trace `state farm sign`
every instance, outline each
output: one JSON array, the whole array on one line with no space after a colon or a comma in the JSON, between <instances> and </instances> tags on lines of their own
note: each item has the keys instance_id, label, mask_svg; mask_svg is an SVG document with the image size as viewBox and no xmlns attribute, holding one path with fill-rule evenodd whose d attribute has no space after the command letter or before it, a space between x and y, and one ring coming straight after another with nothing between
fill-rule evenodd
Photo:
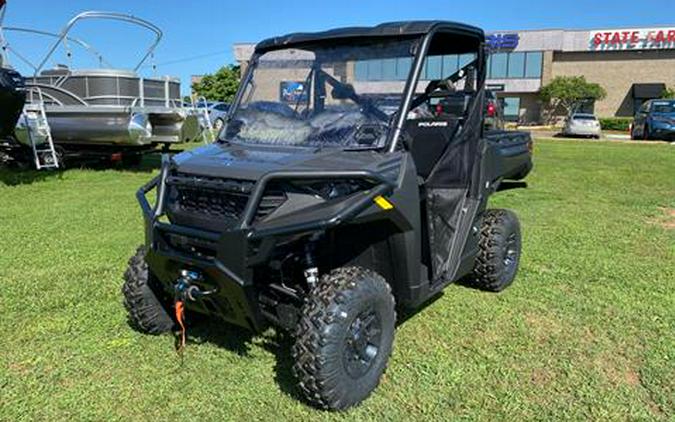
<instances>
[{"instance_id":1,"label":"state farm sign","mask_svg":"<svg viewBox=\"0 0 675 422\"><path fill-rule=\"evenodd\" d=\"M596 31L590 32L589 47L590 50L623 50L646 49L662 49L675 48L675 28L642 28L640 29L631 29Z\"/></svg>"}]
</instances>

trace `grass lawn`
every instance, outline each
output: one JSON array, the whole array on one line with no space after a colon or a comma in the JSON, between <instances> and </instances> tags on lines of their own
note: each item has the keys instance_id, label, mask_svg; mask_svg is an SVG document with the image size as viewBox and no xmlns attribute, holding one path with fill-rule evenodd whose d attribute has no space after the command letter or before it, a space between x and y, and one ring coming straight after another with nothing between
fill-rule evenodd
<instances>
[{"instance_id":1,"label":"grass lawn","mask_svg":"<svg viewBox=\"0 0 675 422\"><path fill-rule=\"evenodd\" d=\"M529 178L529 188L495 194L491 206L513 208L520 216L524 238L522 267L514 285L499 295L453 285L438 299L399 327L389 368L378 390L361 406L346 413L352 419L444 419L459 418L488 420L633 419L675 419L675 146L543 140L536 143L536 168ZM216 322L203 324L192 331L183 365L174 353L172 336L142 336L128 327L119 289L128 257L143 240L142 219L133 193L156 170L70 170L60 173L0 173L0 420L158 420L195 418L203 420L282 419L340 419L345 415L316 411L300 401L291 375L288 342L271 331L258 338Z\"/></svg>"}]
</instances>

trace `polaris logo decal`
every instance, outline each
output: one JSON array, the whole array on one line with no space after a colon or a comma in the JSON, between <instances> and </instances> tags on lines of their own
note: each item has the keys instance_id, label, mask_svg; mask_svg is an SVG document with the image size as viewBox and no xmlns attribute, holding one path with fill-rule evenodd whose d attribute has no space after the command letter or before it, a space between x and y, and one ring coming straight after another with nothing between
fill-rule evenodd
<instances>
[{"instance_id":1,"label":"polaris logo decal","mask_svg":"<svg viewBox=\"0 0 675 422\"><path fill-rule=\"evenodd\" d=\"M445 121L427 121L425 122L420 122L418 123L418 127L447 127L449 122Z\"/></svg>"}]
</instances>

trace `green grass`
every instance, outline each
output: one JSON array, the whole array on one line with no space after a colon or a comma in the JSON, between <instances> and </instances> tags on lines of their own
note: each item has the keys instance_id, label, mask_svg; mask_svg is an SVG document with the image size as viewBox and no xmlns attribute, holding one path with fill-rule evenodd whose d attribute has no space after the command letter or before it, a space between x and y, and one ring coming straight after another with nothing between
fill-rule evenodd
<instances>
[{"instance_id":1,"label":"green grass","mask_svg":"<svg viewBox=\"0 0 675 422\"><path fill-rule=\"evenodd\" d=\"M637 419L675 419L675 229L675 146L545 140L536 143L536 166L527 188L495 194L491 206L513 208L520 216L524 237L522 265L515 284L501 294L489 294L453 284L445 294L399 327L389 368L378 390L361 406L346 414L352 419L480 419L484 420ZM120 293L121 277L128 258L143 240L142 221L133 192L156 171L70 170L60 173L0 173L0 420L159 420L189 418L207 420L278 419L341 419L344 415L317 411L302 403L293 384L286 341L269 332L259 338L215 322L194 329L182 364L174 352L172 336L147 336L136 333L127 324Z\"/></svg>"}]
</instances>

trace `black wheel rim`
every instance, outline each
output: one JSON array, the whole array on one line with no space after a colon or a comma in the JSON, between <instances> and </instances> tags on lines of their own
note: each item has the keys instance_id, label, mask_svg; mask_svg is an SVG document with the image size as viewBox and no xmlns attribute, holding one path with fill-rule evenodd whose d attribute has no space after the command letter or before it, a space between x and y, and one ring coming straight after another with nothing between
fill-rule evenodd
<instances>
[{"instance_id":1,"label":"black wheel rim","mask_svg":"<svg viewBox=\"0 0 675 422\"><path fill-rule=\"evenodd\" d=\"M507 237L506 244L504 250L504 255L503 262L506 268L509 269L514 268L518 260L518 241L516 233L512 233Z\"/></svg>"},{"instance_id":2,"label":"black wheel rim","mask_svg":"<svg viewBox=\"0 0 675 422\"><path fill-rule=\"evenodd\" d=\"M379 353L381 336L381 322L379 317L376 312L372 310L368 310L361 313L353 320L348 329L345 340L343 360L346 371L352 378L359 378L365 375L372 366Z\"/></svg>"}]
</instances>

